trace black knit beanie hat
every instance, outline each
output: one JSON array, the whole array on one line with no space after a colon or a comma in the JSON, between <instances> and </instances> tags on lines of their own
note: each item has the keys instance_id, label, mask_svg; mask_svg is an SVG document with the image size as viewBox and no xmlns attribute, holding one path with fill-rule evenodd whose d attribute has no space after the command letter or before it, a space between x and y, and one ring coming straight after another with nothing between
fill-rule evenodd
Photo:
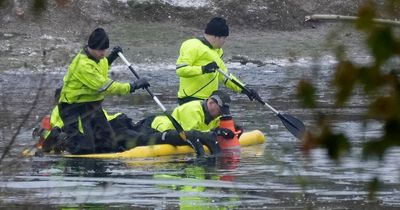
<instances>
[{"instance_id":1,"label":"black knit beanie hat","mask_svg":"<svg viewBox=\"0 0 400 210\"><path fill-rule=\"evenodd\" d=\"M91 34L88 40L88 44L89 48L99 50L109 49L109 40L108 36L103 28L96 28Z\"/></svg>"},{"instance_id":2,"label":"black knit beanie hat","mask_svg":"<svg viewBox=\"0 0 400 210\"><path fill-rule=\"evenodd\" d=\"M214 17L207 25L205 30L205 34L207 34L221 37L224 36L229 36L229 28L227 24L225 19L220 17Z\"/></svg>"}]
</instances>

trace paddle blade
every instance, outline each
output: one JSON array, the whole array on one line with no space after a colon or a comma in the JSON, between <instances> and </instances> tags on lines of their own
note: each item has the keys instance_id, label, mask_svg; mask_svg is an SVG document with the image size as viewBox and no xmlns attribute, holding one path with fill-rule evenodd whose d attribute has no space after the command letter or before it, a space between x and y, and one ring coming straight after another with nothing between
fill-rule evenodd
<instances>
[{"instance_id":1,"label":"paddle blade","mask_svg":"<svg viewBox=\"0 0 400 210\"><path fill-rule=\"evenodd\" d=\"M289 131L289 132L293 134L296 138L301 139L305 132L305 125L299 120L291 115L283 114L278 113L277 116L280 118L284 125Z\"/></svg>"}]
</instances>

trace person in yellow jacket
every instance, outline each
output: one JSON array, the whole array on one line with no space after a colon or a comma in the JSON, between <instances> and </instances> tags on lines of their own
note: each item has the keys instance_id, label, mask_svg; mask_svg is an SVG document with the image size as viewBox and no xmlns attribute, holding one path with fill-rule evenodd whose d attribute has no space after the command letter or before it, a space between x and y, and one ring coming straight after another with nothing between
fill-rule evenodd
<instances>
[{"instance_id":1,"label":"person in yellow jacket","mask_svg":"<svg viewBox=\"0 0 400 210\"><path fill-rule=\"evenodd\" d=\"M210 98L202 101L192 101L176 108L172 115L183 128L188 136L188 143L182 140L169 119L164 115L148 117L135 124L132 123L132 119L121 113L110 115L104 109L103 111L112 128L116 135L113 151L124 151L137 146L143 146L156 144L191 145L199 155L204 155L203 144L207 146L213 153L218 153L220 148L218 147L216 137L219 136L229 139L233 138L234 133L230 129L218 128L220 117L230 117L229 105L230 103L230 96L221 91L215 91ZM41 139L37 145L38 149L45 153L53 151L57 153L65 150L65 139L68 139L67 133L63 132L64 123L59 114L59 107L55 106L48 121L49 126L41 126L39 134ZM79 132L83 133L82 121L79 119L78 126ZM59 89L57 89L55 95L57 101L59 97ZM239 136L243 131L240 127L236 127L236 131L240 131Z\"/></svg>"},{"instance_id":2,"label":"person in yellow jacket","mask_svg":"<svg viewBox=\"0 0 400 210\"><path fill-rule=\"evenodd\" d=\"M53 109L50 116L45 116L42 120L42 122L35 133L35 137L39 137L39 141L36 147L42 152L48 153L50 152L59 153L65 150L65 141L68 137L66 133L63 131L64 123L60 116L59 108L57 104ZM113 151L123 151L126 149L118 142L137 136L137 134L132 128L132 119L125 114L121 113L110 114L103 108L103 112L107 120L110 124L115 134L115 141ZM61 88L57 88L55 92L55 99L58 103L60 96ZM78 123L78 128L80 133L84 133L81 119Z\"/></svg>"},{"instance_id":3,"label":"person in yellow jacket","mask_svg":"<svg viewBox=\"0 0 400 210\"><path fill-rule=\"evenodd\" d=\"M222 47L224 44L226 39L229 35L229 28L226 22L226 20L220 17L214 17L207 25L205 29L204 37L198 38L194 38L184 41L180 47L179 56L176 63L176 73L179 77L180 80L178 94L178 101L180 105L193 100L203 100L209 97L213 91L218 90L219 82L236 92L240 92L247 95L251 101L259 97L258 93L253 89L247 86L246 89L242 89L226 78L216 70L219 69L229 74L229 72L222 59L223 53ZM242 84L237 78L231 75L233 79Z\"/></svg>"},{"instance_id":4,"label":"person in yellow jacket","mask_svg":"<svg viewBox=\"0 0 400 210\"><path fill-rule=\"evenodd\" d=\"M218 153L220 149L217 142L217 135L227 139L232 139L235 134L229 129L219 127L221 116L230 116L230 112L229 108L231 100L228 94L227 94L222 91L214 91L209 98L202 100L197 100L186 103L175 108L171 115L173 116L186 132L188 139L187 141L183 141L179 136L170 120L164 115L147 117L134 125L134 130L141 134L137 139L127 139L125 148L129 148L140 145L156 144L189 145L193 147L196 151L197 155L204 155L203 145L206 145L211 151L211 153Z\"/></svg>"},{"instance_id":5,"label":"person in yellow jacket","mask_svg":"<svg viewBox=\"0 0 400 210\"><path fill-rule=\"evenodd\" d=\"M70 65L66 74L63 80L64 81L58 106L60 112L60 116L64 124L63 130L68 136L65 149L72 154L78 154L99 153L112 152L114 147L114 133L104 114L102 107L102 101L106 95L124 95L135 91L137 89L150 86L146 79L141 78L133 83L123 83L114 81L108 77L108 72L111 64L118 56L118 52L122 52L121 47L115 47L109 56L105 57L106 51L109 47L109 39L103 28L97 28L91 34L88 40L88 44L75 57ZM79 122L81 122L83 133L79 132Z\"/></svg>"}]
</instances>

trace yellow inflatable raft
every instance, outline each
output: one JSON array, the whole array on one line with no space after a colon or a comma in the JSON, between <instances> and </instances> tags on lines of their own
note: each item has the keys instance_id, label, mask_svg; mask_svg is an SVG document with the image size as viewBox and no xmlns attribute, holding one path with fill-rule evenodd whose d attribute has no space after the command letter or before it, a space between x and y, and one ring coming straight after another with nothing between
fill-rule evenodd
<instances>
[{"instance_id":1,"label":"yellow inflatable raft","mask_svg":"<svg viewBox=\"0 0 400 210\"><path fill-rule=\"evenodd\" d=\"M169 155L173 155L194 153L194 150L189 146L175 146L167 144L159 144L161 145L143 146L139 146L123 152L115 153L92 154L80 155L63 155L64 157L77 158L140 158L162 156ZM262 132L258 130L254 130L252 131L243 133L239 140L241 146L248 146L253 145L260 144L264 143L266 138ZM205 150L208 151L208 150L205 146Z\"/></svg>"}]
</instances>

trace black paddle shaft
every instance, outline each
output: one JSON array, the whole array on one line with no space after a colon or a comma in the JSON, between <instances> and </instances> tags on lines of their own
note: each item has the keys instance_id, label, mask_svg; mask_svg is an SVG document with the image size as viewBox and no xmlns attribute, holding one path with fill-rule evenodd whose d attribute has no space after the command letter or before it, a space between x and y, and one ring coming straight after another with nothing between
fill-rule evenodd
<instances>
[{"instance_id":1,"label":"black paddle shaft","mask_svg":"<svg viewBox=\"0 0 400 210\"><path fill-rule=\"evenodd\" d=\"M179 135L185 142L187 139L187 137L181 125L177 122L175 118L169 114L164 106L159 100L150 90L148 87L145 87L145 88L148 93L156 102L161 108L165 114L171 122L179 134ZM139 75L137 73L121 52L118 53L118 54L120 58L124 61L130 70L134 75L137 79L140 79Z\"/></svg>"},{"instance_id":2,"label":"black paddle shaft","mask_svg":"<svg viewBox=\"0 0 400 210\"><path fill-rule=\"evenodd\" d=\"M301 139L305 132L305 126L302 121L290 115L286 114L282 114L271 106L263 101L260 96L255 98L255 99L263 105L266 106L276 114L276 115L282 122L289 132L293 134L296 138ZM220 69L217 69L217 70L236 85L246 92L251 92L248 88L237 81L225 72Z\"/></svg>"}]
</instances>

